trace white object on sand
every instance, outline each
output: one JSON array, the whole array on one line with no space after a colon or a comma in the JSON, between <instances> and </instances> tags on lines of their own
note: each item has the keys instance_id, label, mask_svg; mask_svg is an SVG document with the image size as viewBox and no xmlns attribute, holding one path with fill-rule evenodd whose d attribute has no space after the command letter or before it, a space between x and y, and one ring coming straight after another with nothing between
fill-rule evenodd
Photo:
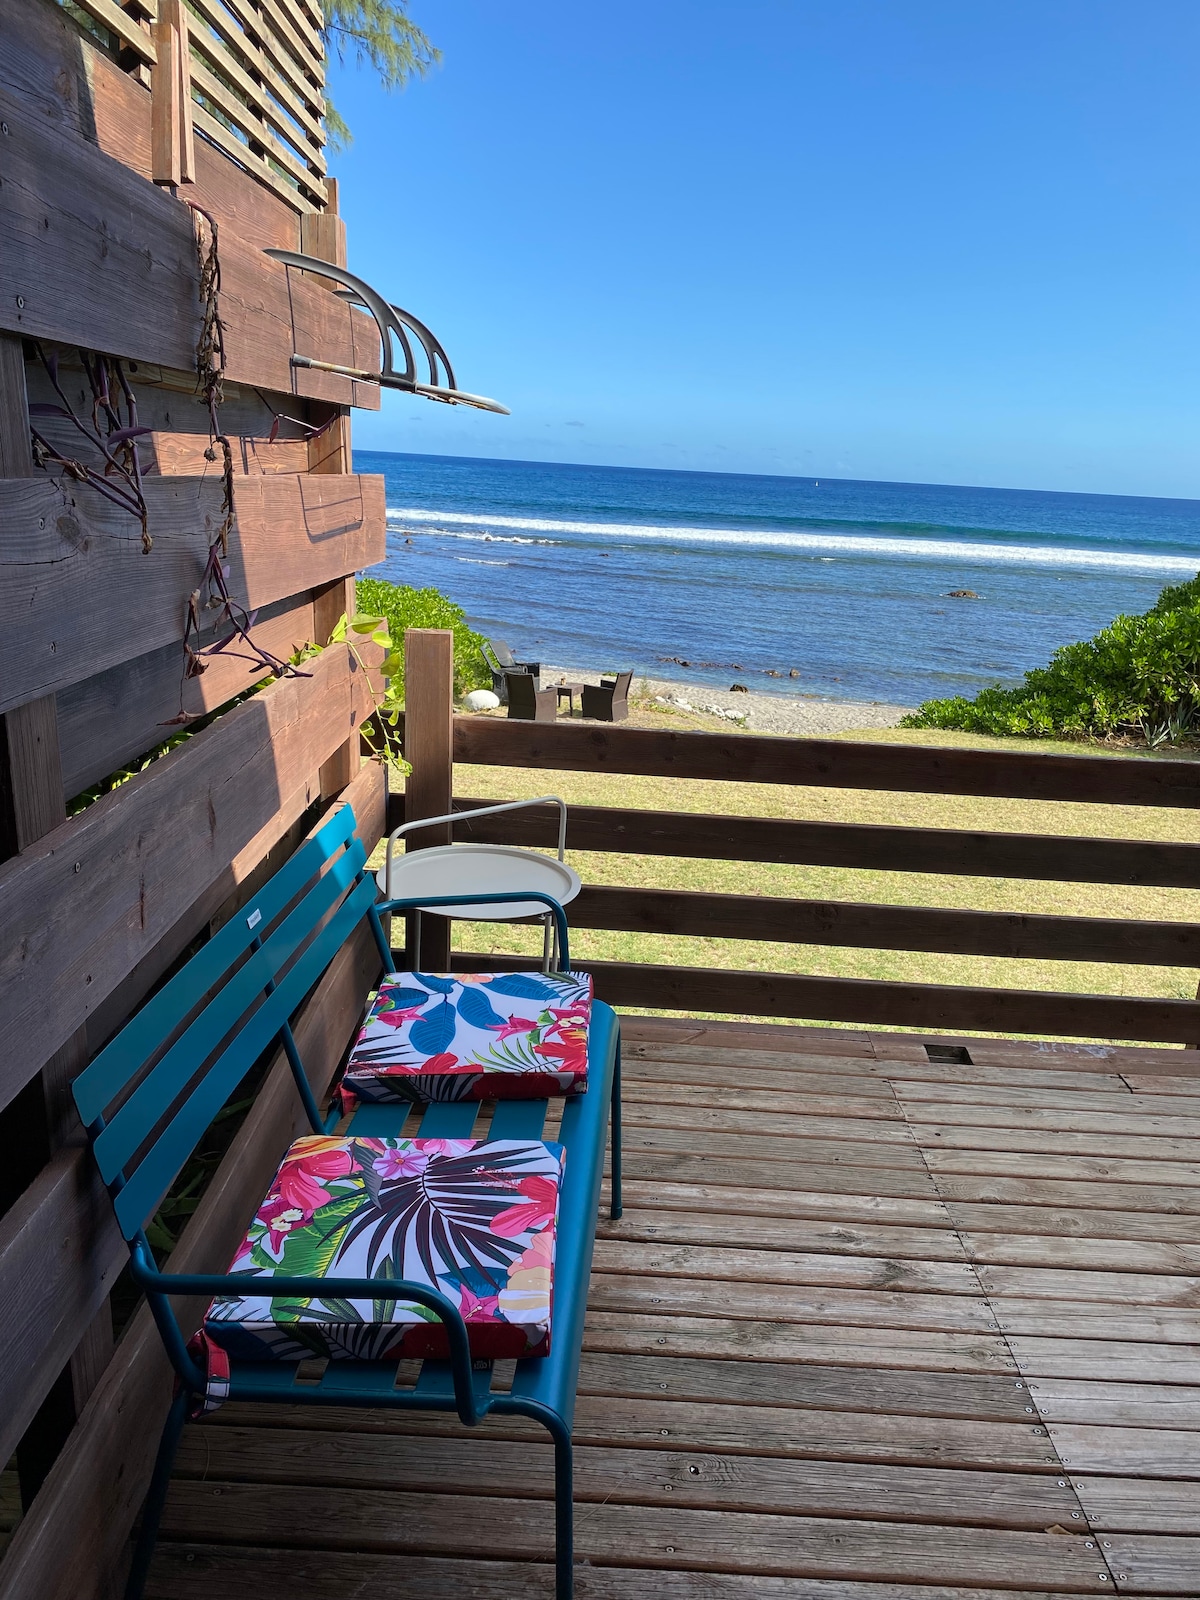
<instances>
[{"instance_id":1,"label":"white object on sand","mask_svg":"<svg viewBox=\"0 0 1200 1600\"><path fill-rule=\"evenodd\" d=\"M464 705L468 710L473 712L497 709L500 704L499 698L493 691L485 689L476 689L468 693L464 698Z\"/></svg>"}]
</instances>

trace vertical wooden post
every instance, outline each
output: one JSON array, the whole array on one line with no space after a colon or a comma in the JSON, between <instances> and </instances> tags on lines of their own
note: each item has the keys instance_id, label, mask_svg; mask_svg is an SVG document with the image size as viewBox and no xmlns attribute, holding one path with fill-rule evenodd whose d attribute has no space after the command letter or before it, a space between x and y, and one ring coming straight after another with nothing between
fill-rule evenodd
<instances>
[{"instance_id":1,"label":"vertical wooden post","mask_svg":"<svg viewBox=\"0 0 1200 1600\"><path fill-rule=\"evenodd\" d=\"M194 139L191 109L190 45L187 14L181 0L161 0L157 18L151 28L158 59L151 71L151 96L152 177L156 184L174 187L194 181Z\"/></svg>"},{"instance_id":2,"label":"vertical wooden post","mask_svg":"<svg viewBox=\"0 0 1200 1600\"><path fill-rule=\"evenodd\" d=\"M339 266L347 264L346 225L338 214L338 189L336 179L328 178L326 182L328 201L324 211L302 215L300 222L300 247L302 252ZM320 437L310 441L308 471L315 473L348 473L352 471L351 432L349 407L339 407L337 416ZM314 274L305 274L331 291L339 287L334 281Z\"/></svg>"},{"instance_id":3,"label":"vertical wooden post","mask_svg":"<svg viewBox=\"0 0 1200 1600\"><path fill-rule=\"evenodd\" d=\"M405 821L441 815L452 810L453 764L452 726L453 710L453 634L448 630L408 630L405 636L405 698L404 753L412 768L405 785ZM450 920L426 914L423 918L420 962L423 969L441 973L449 970ZM407 837L407 849L424 848L450 842L449 824L422 829Z\"/></svg>"},{"instance_id":4,"label":"vertical wooden post","mask_svg":"<svg viewBox=\"0 0 1200 1600\"><path fill-rule=\"evenodd\" d=\"M315 642L323 645L328 643L337 624L344 614L348 620L355 612L355 577L351 575L315 590L313 600ZM361 735L356 731L320 768L320 793L322 800L333 799L356 776L359 769Z\"/></svg>"},{"instance_id":5,"label":"vertical wooden post","mask_svg":"<svg viewBox=\"0 0 1200 1600\"><path fill-rule=\"evenodd\" d=\"M14 855L62 823L66 817L54 695L48 695L15 708L0 718L0 857ZM54 1151L82 1135L70 1096L70 1083L88 1060L86 1028L78 1030L46 1063L40 1074L6 1110L0 1128L0 1162L30 1180ZM23 1498L31 1499L108 1360L112 1349L111 1315L106 1305L82 1338L63 1379L54 1387L27 1433L19 1458ZM33 475L22 340L0 333L0 472L6 477ZM11 1169L4 1174L10 1185L17 1177Z\"/></svg>"}]
</instances>

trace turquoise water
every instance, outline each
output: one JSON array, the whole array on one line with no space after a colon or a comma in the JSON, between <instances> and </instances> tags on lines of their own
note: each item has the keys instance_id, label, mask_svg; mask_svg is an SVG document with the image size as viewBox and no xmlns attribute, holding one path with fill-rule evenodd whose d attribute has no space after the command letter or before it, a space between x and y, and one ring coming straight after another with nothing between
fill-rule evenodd
<instances>
[{"instance_id":1,"label":"turquoise water","mask_svg":"<svg viewBox=\"0 0 1200 1600\"><path fill-rule=\"evenodd\" d=\"M1200 570L1200 501L581 466L357 451L355 468L387 478L388 557L376 574L418 586L433 585L459 602L480 631L507 639L517 654L575 668L621 668L726 688L734 680L758 690L906 703L1017 680L1061 644L1089 636L1119 613L1144 610L1164 587ZM954 589L974 590L978 600L948 598Z\"/></svg>"}]
</instances>

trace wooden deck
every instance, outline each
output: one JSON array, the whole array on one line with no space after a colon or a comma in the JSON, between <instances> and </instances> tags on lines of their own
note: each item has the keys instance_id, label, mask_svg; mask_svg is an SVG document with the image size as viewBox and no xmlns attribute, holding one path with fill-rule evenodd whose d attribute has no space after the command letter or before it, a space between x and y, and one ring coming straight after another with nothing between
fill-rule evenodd
<instances>
[{"instance_id":1,"label":"wooden deck","mask_svg":"<svg viewBox=\"0 0 1200 1600\"><path fill-rule=\"evenodd\" d=\"M578 1600L1052 1600L1069 1594L1200 1595L1200 1055L1166 1051L973 1042L967 1052L866 1033L630 1020L626 1028L627 1213L598 1239L576 1427ZM372 1413L273 1412L268 1426L232 1405L186 1435L149 1593L159 1600L315 1600L370 1595L437 1600L543 1600L551 1595L550 1449L511 1419L469 1435L444 1418L405 1420Z\"/></svg>"}]
</instances>

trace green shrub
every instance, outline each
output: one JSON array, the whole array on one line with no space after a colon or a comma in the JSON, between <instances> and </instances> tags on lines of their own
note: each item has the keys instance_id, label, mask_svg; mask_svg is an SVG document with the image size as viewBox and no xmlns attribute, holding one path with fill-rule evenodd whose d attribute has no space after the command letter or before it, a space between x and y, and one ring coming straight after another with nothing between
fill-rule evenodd
<instances>
[{"instance_id":1,"label":"green shrub","mask_svg":"<svg viewBox=\"0 0 1200 1600\"><path fill-rule=\"evenodd\" d=\"M1200 712L1200 575L1195 579L1165 589L1149 612L1132 616L1121 615L1092 639L1060 647L1047 666L1027 671L1023 685L1007 689L998 685L982 690L972 701L964 697L927 701L901 723L906 727L954 729L995 735L1105 737L1133 733L1142 735L1151 746L1175 741L1190 728Z\"/></svg>"},{"instance_id":2,"label":"green shrub","mask_svg":"<svg viewBox=\"0 0 1200 1600\"><path fill-rule=\"evenodd\" d=\"M491 674L482 654L483 637L466 625L464 610L432 587L419 589L369 577L358 580L357 605L360 614L386 617L394 649L402 655L404 634L410 628L450 629L454 635L454 664L455 692L459 697L475 687L491 687ZM398 675L393 677L391 687L393 695L403 695L403 668Z\"/></svg>"}]
</instances>

